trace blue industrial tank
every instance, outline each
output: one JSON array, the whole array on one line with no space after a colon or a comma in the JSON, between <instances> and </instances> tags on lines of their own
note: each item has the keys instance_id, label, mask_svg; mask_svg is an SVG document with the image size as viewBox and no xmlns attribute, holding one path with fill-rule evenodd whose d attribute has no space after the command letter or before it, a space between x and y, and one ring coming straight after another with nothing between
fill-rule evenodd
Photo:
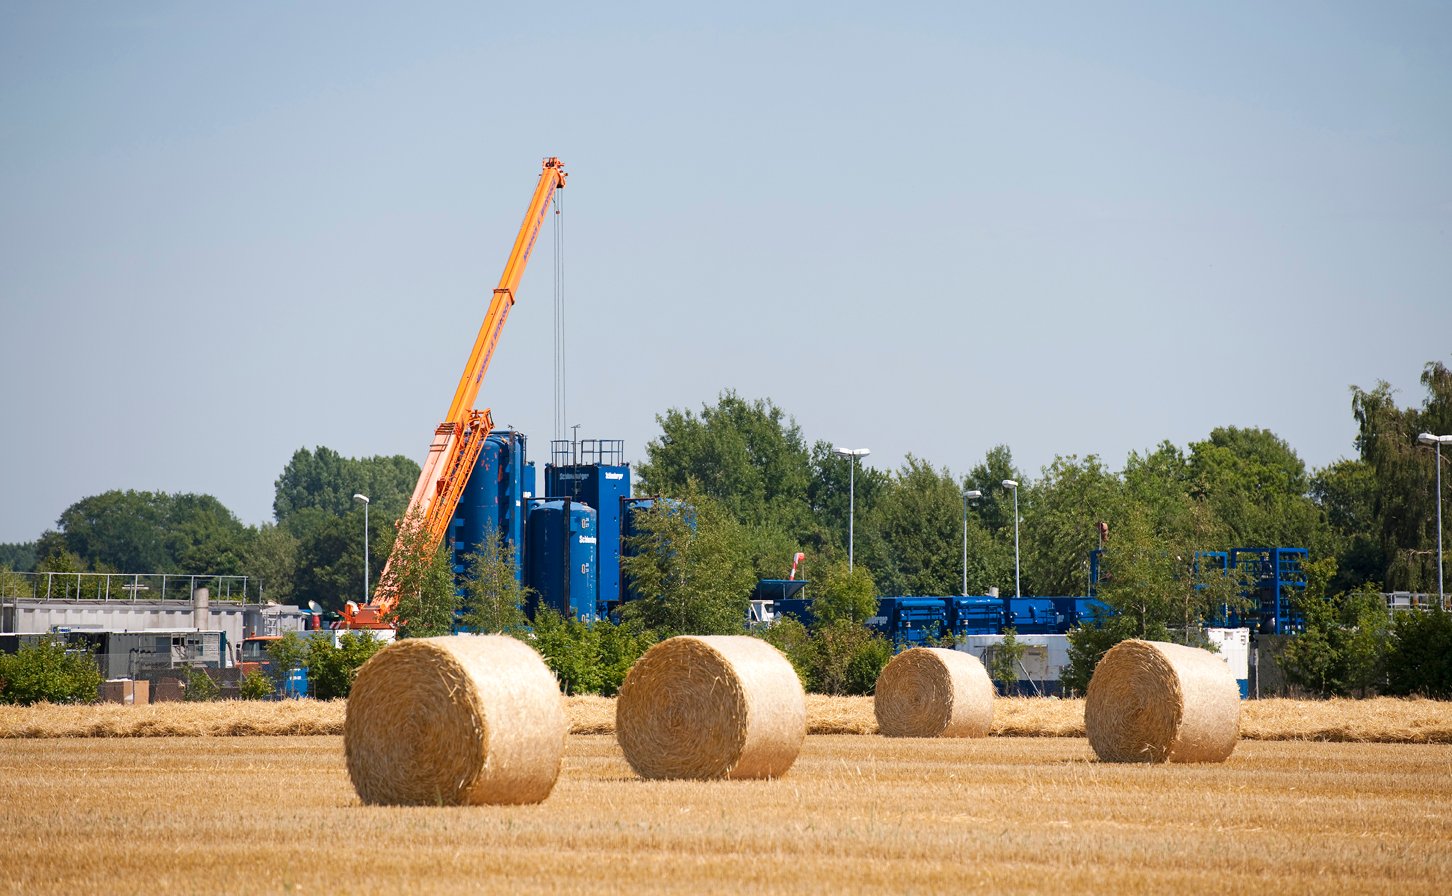
<instances>
[{"instance_id":1,"label":"blue industrial tank","mask_svg":"<svg viewBox=\"0 0 1452 896\"><path fill-rule=\"evenodd\" d=\"M596 603L597 583L596 561L598 540L595 509L569 500L529 500L526 536L529 548L526 554L525 585L533 590L527 610L532 616L539 605L550 607L564 616L589 621L598 618Z\"/></svg>"},{"instance_id":2,"label":"blue industrial tank","mask_svg":"<svg viewBox=\"0 0 1452 896\"><path fill-rule=\"evenodd\" d=\"M618 606L622 598L620 564L622 553L622 529L625 507L631 492L630 467L622 463L608 463L604 461L619 461L623 451L606 451L602 449L589 451L580 458L590 463L548 464L545 469L545 499L567 499L593 507L597 513L597 612L603 616Z\"/></svg>"},{"instance_id":3,"label":"blue industrial tank","mask_svg":"<svg viewBox=\"0 0 1452 896\"><path fill-rule=\"evenodd\" d=\"M459 500L453 521L454 568L457 575L466 570L468 555L487 545L494 533L502 533L512 550L518 576L524 569L525 536L525 501L534 487L534 469L527 461L526 438L522 433L510 430L496 430L487 437Z\"/></svg>"}]
</instances>

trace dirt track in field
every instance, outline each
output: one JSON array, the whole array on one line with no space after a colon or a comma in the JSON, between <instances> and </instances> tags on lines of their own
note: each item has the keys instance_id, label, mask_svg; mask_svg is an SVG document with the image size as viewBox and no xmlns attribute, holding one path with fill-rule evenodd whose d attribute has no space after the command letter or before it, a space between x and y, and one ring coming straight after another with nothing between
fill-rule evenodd
<instances>
[{"instance_id":1,"label":"dirt track in field","mask_svg":"<svg viewBox=\"0 0 1452 896\"><path fill-rule=\"evenodd\" d=\"M1225 764L1148 766L1098 764L1082 738L898 740L856 735L809 736L795 767L781 780L749 782L642 782L632 775L612 736L575 734L568 741L563 775L547 802L529 807L415 808L361 807L347 780L339 736L11 739L0 741L0 833L8 853L0 869L7 891L33 893L156 893L787 892L1277 893L1440 893L1452 874L1452 746L1243 741Z\"/></svg>"}]
</instances>

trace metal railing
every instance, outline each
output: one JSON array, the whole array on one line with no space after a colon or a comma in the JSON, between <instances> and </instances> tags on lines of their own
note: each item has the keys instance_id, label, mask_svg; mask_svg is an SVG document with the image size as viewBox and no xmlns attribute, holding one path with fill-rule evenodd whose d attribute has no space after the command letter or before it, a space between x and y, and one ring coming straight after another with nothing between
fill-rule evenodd
<instances>
[{"instance_id":1,"label":"metal railing","mask_svg":"<svg viewBox=\"0 0 1452 896\"><path fill-rule=\"evenodd\" d=\"M116 573L87 573L49 572L25 573L3 572L0 576L0 598L36 600L86 600L140 602L190 602L197 588L208 588L210 601L228 603L260 603L262 599L261 581L247 576L210 574Z\"/></svg>"}]
</instances>

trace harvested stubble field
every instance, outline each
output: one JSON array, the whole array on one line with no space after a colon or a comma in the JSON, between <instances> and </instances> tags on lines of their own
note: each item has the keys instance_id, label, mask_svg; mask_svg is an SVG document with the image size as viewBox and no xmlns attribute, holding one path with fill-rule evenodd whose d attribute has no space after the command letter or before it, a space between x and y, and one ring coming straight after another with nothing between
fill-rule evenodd
<instances>
[{"instance_id":1,"label":"harvested stubble field","mask_svg":"<svg viewBox=\"0 0 1452 896\"><path fill-rule=\"evenodd\" d=\"M168 703L139 706L100 704L81 706L0 706L0 738L339 735L343 729L345 702L299 701L275 702ZM1241 737L1256 740L1306 740L1361 742L1452 744L1452 702L1382 698L1363 700L1304 701L1272 699L1243 702ZM992 735L1020 737L1084 737L1084 702L1080 699L1011 698L995 700ZM877 730L871 697L807 696L809 734L876 734ZM611 734L614 730L614 699L590 696L568 698L567 707L573 734Z\"/></svg>"},{"instance_id":2,"label":"harvested stubble field","mask_svg":"<svg viewBox=\"0 0 1452 896\"><path fill-rule=\"evenodd\" d=\"M567 742L564 771L550 799L537 806L438 808L362 807L345 776L340 736L7 739L0 742L0 833L7 849L0 870L9 892L112 893L769 892L1277 893L1445 893L1452 868L1452 745L1243 741L1226 764L1145 766L1097 763L1081 738L892 739L855 735L812 735L791 771L778 781L644 782L635 778L611 735L572 735Z\"/></svg>"}]
</instances>

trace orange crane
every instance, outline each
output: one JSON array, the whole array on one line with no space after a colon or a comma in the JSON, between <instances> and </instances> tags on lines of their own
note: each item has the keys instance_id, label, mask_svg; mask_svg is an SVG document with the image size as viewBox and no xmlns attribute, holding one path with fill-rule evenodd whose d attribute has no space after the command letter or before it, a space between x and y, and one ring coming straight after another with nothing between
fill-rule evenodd
<instances>
[{"instance_id":1,"label":"orange crane","mask_svg":"<svg viewBox=\"0 0 1452 896\"><path fill-rule=\"evenodd\" d=\"M473 410L476 400L531 253L556 189L564 188L567 175L559 158L551 157L543 160L543 169L522 224L444 421L437 428L401 526L417 526L416 538L400 538L382 571L376 590L367 604L346 602L343 613L345 628L392 628L387 618L398 602L397 586L390 574L401 545L410 540L428 556L439 547L474 465L494 423L489 410Z\"/></svg>"}]
</instances>

